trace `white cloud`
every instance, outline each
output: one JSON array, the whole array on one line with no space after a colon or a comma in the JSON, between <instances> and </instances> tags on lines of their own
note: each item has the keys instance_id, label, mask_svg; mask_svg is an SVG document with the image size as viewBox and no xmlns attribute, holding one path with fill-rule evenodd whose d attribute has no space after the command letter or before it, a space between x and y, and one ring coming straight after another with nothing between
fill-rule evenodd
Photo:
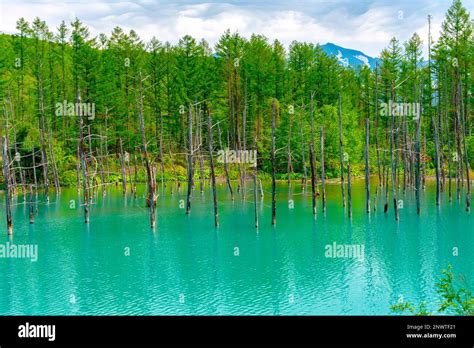
<instances>
[{"instance_id":1,"label":"white cloud","mask_svg":"<svg viewBox=\"0 0 474 348\"><path fill-rule=\"evenodd\" d=\"M226 3L218 3L211 0L200 2L193 0L180 1L150 0L122 1L115 2L103 0L89 2L82 0L71 2L12 0L0 0L0 31L14 34L16 20L22 16L30 22L37 16L46 21L52 31L63 19L70 23L76 16L88 26L92 35L103 33L110 33L115 26L120 26L127 31L133 28L145 42L155 36L162 41L176 42L186 33L198 39L204 38L213 46L227 28L248 37L253 33L263 34L271 40L277 38L287 46L294 40L321 43L332 42L345 47L359 50L369 55L377 56L393 35L402 41L407 40L416 30L426 44L427 32L426 15L430 13L434 14L432 29L433 37L437 38L438 32L446 10L450 6L451 0L432 1L428 0L413 1L403 0L393 3L387 0L369 0L357 2L345 0L333 1L316 1L302 0L296 4L282 0L275 0L267 5L257 1L240 1L230 0ZM474 5L470 4L470 11Z\"/></svg>"}]
</instances>

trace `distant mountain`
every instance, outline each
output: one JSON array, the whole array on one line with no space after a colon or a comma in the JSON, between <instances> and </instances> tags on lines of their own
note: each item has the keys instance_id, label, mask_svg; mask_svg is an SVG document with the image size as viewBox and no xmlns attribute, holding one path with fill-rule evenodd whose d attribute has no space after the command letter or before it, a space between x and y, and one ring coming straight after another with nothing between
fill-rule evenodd
<instances>
[{"instance_id":1,"label":"distant mountain","mask_svg":"<svg viewBox=\"0 0 474 348\"><path fill-rule=\"evenodd\" d=\"M360 51L349 49L336 45L332 43L327 43L321 46L324 52L330 56L336 57L341 65L346 67L351 66L355 68L365 65L371 68L371 69L375 69L376 62L379 58L374 58L367 55Z\"/></svg>"}]
</instances>

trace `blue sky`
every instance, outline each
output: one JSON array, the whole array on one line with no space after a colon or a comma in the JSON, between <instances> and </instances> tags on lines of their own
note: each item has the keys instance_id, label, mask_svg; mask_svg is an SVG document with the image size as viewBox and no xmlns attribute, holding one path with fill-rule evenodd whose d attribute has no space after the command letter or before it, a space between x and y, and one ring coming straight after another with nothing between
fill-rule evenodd
<instances>
[{"instance_id":1,"label":"blue sky","mask_svg":"<svg viewBox=\"0 0 474 348\"><path fill-rule=\"evenodd\" d=\"M418 32L426 45L428 32L427 15L433 15L432 26L433 38L437 39L442 20L452 0L314 0L222 1L209 1L188 0L180 1L158 0L113 1L107 0L88 1L18 0L0 0L0 32L15 33L15 21L22 16L30 21L37 16L46 21L50 29L54 29L63 19L69 22L77 16L87 25L94 36L100 33L109 34L115 25L127 30L134 29L145 41L155 36L162 41L174 42L187 33L199 39L204 38L213 45L227 28L238 32L247 37L254 33L262 34L272 40L277 38L287 46L294 40L321 43L332 42L345 47L357 49L369 55L377 56L393 35L403 42L408 39L414 32ZM474 0L464 0L464 4L472 14L474 7Z\"/></svg>"}]
</instances>

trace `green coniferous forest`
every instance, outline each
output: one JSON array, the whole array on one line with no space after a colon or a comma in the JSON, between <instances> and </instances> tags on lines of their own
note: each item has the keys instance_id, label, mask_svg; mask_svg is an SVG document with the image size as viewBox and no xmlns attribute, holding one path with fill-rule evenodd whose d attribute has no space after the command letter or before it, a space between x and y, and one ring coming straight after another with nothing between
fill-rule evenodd
<instances>
[{"instance_id":1,"label":"green coniferous forest","mask_svg":"<svg viewBox=\"0 0 474 348\"><path fill-rule=\"evenodd\" d=\"M0 92L2 123L1 131L4 141L4 180L13 191L28 193L31 185L47 194L66 186L77 186L88 197L95 188L107 183L115 183L132 192L138 182L148 183L149 192L153 192L158 184L176 186L191 180L198 187L215 172L216 180L228 181L230 188L242 185L254 175L281 180L319 181L323 179L348 179L347 175L376 178L382 190L395 197L395 188L420 190L428 176L436 178L437 200L441 191L449 192L450 197L465 196L467 210L470 204L470 181L466 180L474 163L474 148L472 99L474 67L473 21L460 0L454 0L444 19L438 41L415 34L405 43L393 37L380 54L376 69L341 67L336 58L326 55L319 45L311 42L293 42L287 50L278 40L272 42L257 33L248 38L229 31L224 32L215 47L189 36L182 37L176 45L154 39L144 43L133 30L127 33L117 26L110 35L103 34L93 37L80 19L51 28L39 18L30 23L21 18L17 22L17 34L0 34ZM256 167L230 159L218 161L217 152L226 149L235 151L257 149ZM402 113L404 105L413 106L412 114ZM428 43L429 51L423 53L423 42Z\"/></svg>"}]
</instances>

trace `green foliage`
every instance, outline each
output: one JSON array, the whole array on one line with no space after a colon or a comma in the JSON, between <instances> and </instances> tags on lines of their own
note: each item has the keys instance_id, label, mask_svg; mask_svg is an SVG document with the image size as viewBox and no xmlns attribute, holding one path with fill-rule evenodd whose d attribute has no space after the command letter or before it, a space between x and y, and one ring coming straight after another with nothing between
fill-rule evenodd
<instances>
[{"instance_id":1,"label":"green foliage","mask_svg":"<svg viewBox=\"0 0 474 348\"><path fill-rule=\"evenodd\" d=\"M90 145L96 153L107 143L111 165L117 166L119 138L123 144L124 150L141 160L141 139L139 129L139 79L144 78L143 112L148 149L153 158L161 158L166 162L166 179L186 179L186 153L189 149L187 133L189 106L194 109L193 130L199 132L201 149L207 150L207 128L201 116L209 110L222 131L222 147L238 150L244 148L258 150L258 171L263 175L271 172L270 154L272 100L277 104L276 155L277 174L283 178L287 175L289 147L293 168L292 178L300 178L305 166L309 176L309 144L314 142L318 172L321 164L319 137L320 127L324 126L326 175L330 179L340 175L339 154L338 100L342 96L343 152L347 153L355 176L363 174L366 117L370 122L370 164L374 166L377 153L373 148L377 137L382 166L389 166L390 122L390 118L380 115L381 102L422 103L423 115L421 122L422 135L427 139L426 159L429 172L433 169L435 161L433 119L438 123L443 158L448 158L447 141L451 142L451 151L457 150L457 108L464 108L462 125L465 132L468 158L472 169L474 158L474 140L472 135L472 95L474 83L474 43L471 16L459 0L454 0L443 23L439 41L431 44L430 61L423 61L423 39L416 33L404 44L393 37L381 53L377 71L364 67L357 69L342 67L335 58L325 54L319 45L307 42L293 42L287 50L278 40L272 42L262 35L254 34L249 39L227 30L213 47L186 34L176 45L159 42L155 37L144 43L133 30L126 32L118 26L108 35L91 36L88 28L77 18L69 24L62 22L53 33L39 17L31 23L20 17L15 35L0 34L0 101L11 102L10 125L14 122L18 143L23 154L41 146L39 122L44 115L46 136L52 133L51 144L63 185L72 182L70 171L75 171L79 117L62 117L55 114L57 103L82 101L95 104L95 118L83 120L94 136ZM397 118L395 126L397 130L399 155L413 150L415 122L408 118ZM462 104L455 99L457 85L463 96ZM220 148L216 129L214 139L215 151ZM168 155L174 153L176 175ZM12 139L14 127L10 127L8 136Z\"/></svg>"},{"instance_id":2,"label":"green foliage","mask_svg":"<svg viewBox=\"0 0 474 348\"><path fill-rule=\"evenodd\" d=\"M474 297L470 290L466 289L463 284L458 284L452 271L452 266L448 265L447 269L442 269L442 276L436 284L436 291L440 297L440 302L438 310L438 313L444 313L462 315L474 315ZM393 312L402 314L408 312L414 315L424 316L433 314L426 309L426 302L421 302L416 310L413 304L408 301L401 300L390 307ZM462 283L462 277L459 275L459 279Z\"/></svg>"}]
</instances>

